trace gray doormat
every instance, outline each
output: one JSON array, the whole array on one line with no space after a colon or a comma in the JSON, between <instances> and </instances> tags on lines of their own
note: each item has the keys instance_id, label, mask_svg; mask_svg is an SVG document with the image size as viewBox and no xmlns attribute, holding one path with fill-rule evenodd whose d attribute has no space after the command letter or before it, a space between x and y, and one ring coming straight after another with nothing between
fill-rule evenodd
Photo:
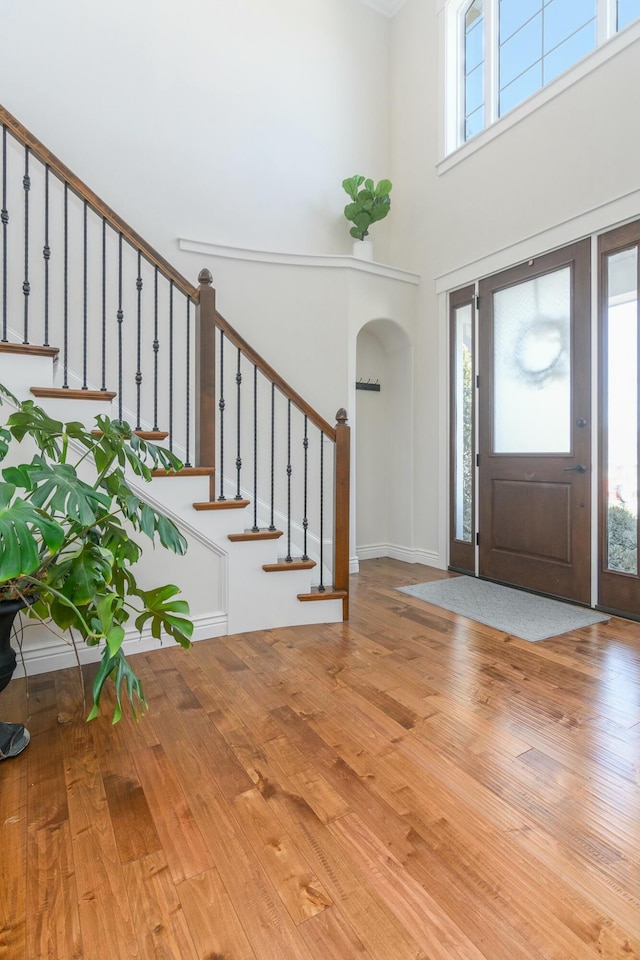
<instances>
[{"instance_id":1,"label":"gray doormat","mask_svg":"<svg viewBox=\"0 0 640 960\"><path fill-rule=\"evenodd\" d=\"M398 588L401 592L456 613L504 632L532 642L550 638L579 628L608 620L608 616L589 609L527 593L523 591L467 576L460 576L452 578Z\"/></svg>"}]
</instances>

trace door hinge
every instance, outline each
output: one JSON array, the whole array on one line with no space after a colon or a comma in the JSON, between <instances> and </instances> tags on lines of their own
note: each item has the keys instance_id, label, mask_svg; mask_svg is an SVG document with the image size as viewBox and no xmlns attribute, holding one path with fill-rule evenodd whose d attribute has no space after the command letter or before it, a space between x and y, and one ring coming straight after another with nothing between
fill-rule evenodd
<instances>
[{"instance_id":1,"label":"door hinge","mask_svg":"<svg viewBox=\"0 0 640 960\"><path fill-rule=\"evenodd\" d=\"M475 307L476 311L479 311L480 307L480 298L478 294L476 294L475 297Z\"/></svg>"},{"instance_id":2,"label":"door hinge","mask_svg":"<svg viewBox=\"0 0 640 960\"><path fill-rule=\"evenodd\" d=\"M476 388L479 389L480 385L480 376L478 375L476 375Z\"/></svg>"},{"instance_id":3,"label":"door hinge","mask_svg":"<svg viewBox=\"0 0 640 960\"><path fill-rule=\"evenodd\" d=\"M480 463L480 453L476 454L476 466L479 467Z\"/></svg>"},{"instance_id":4,"label":"door hinge","mask_svg":"<svg viewBox=\"0 0 640 960\"><path fill-rule=\"evenodd\" d=\"M476 534L476 545L479 545L480 541L480 535L478 531Z\"/></svg>"}]
</instances>

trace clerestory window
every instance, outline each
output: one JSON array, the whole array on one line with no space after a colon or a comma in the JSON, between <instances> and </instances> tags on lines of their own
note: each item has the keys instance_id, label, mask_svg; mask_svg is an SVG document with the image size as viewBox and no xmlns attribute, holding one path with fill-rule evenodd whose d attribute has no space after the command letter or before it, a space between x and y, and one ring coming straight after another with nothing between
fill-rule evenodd
<instances>
[{"instance_id":1,"label":"clerestory window","mask_svg":"<svg viewBox=\"0 0 640 960\"><path fill-rule=\"evenodd\" d=\"M448 98L456 105L455 137L450 138L449 149L453 149L471 139L571 67L614 34L640 18L640 0L470 0L451 0L453 16L448 22L454 23L457 40L457 96Z\"/></svg>"}]
</instances>

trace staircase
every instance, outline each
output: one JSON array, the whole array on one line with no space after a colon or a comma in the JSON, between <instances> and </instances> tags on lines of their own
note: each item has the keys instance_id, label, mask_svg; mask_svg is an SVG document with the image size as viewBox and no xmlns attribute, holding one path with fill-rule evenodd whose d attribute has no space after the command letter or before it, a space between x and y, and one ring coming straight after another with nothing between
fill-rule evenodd
<instances>
[{"instance_id":1,"label":"staircase","mask_svg":"<svg viewBox=\"0 0 640 960\"><path fill-rule=\"evenodd\" d=\"M338 411L334 427L305 402L217 311L211 273L202 270L195 288L1 106L2 155L0 380L20 399L35 398L54 418L92 423L97 412L129 422L142 437L167 444L185 464L177 475L155 471L151 485L143 484L139 493L174 519L198 552L197 572L189 572L189 584L217 599L195 619L197 637L348 618L349 433L344 410ZM33 656L44 670L66 665L65 659ZM191 598L178 570L166 571L163 578L175 580Z\"/></svg>"}]
</instances>

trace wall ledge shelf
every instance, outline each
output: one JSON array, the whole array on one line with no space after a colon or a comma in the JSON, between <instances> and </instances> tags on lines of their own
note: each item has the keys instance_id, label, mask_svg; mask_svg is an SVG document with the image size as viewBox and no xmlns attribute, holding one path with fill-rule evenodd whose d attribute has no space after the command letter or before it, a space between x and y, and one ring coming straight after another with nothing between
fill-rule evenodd
<instances>
[{"instance_id":1,"label":"wall ledge shelf","mask_svg":"<svg viewBox=\"0 0 640 960\"><path fill-rule=\"evenodd\" d=\"M221 258L292 266L315 267L335 269L350 269L418 286L421 276L406 270L372 261L364 261L349 255L327 255L286 253L233 247L184 238L178 238L178 247L182 251Z\"/></svg>"}]
</instances>

